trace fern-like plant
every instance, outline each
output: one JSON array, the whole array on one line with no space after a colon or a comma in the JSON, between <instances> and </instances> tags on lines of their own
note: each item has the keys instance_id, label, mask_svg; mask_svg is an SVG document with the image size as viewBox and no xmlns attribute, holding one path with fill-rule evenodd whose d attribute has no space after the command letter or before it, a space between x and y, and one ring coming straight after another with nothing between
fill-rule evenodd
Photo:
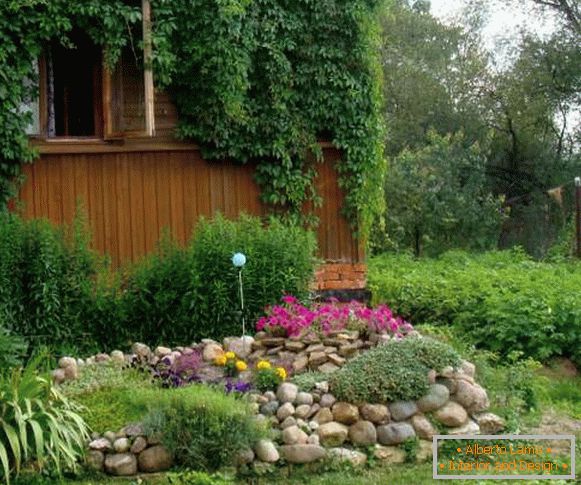
<instances>
[{"instance_id":1,"label":"fern-like plant","mask_svg":"<svg viewBox=\"0 0 581 485\"><path fill-rule=\"evenodd\" d=\"M8 485L12 476L19 474L22 464L34 460L39 468L52 464L59 474L62 466L74 468L78 458L82 455L84 444L88 437L88 427L78 413L78 406L66 399L57 388L53 386L49 375L41 370L41 365L45 357L41 355L34 357L24 368L14 368L0 373L0 476Z\"/></svg>"}]
</instances>

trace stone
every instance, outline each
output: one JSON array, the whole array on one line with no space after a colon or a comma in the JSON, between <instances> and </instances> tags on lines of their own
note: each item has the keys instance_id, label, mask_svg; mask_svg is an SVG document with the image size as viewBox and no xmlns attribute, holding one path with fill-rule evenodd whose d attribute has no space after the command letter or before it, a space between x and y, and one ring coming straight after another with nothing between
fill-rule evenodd
<instances>
[{"instance_id":1,"label":"stone","mask_svg":"<svg viewBox=\"0 0 581 485\"><path fill-rule=\"evenodd\" d=\"M252 345L254 341L254 338L250 336L243 337L237 338L229 342L227 346L226 345L227 350L234 352L237 356L242 359L246 359L252 352Z\"/></svg>"},{"instance_id":2,"label":"stone","mask_svg":"<svg viewBox=\"0 0 581 485\"><path fill-rule=\"evenodd\" d=\"M275 401L276 399L276 394L272 391L268 391L264 393L264 397L268 400L266 401Z\"/></svg>"},{"instance_id":3,"label":"stone","mask_svg":"<svg viewBox=\"0 0 581 485\"><path fill-rule=\"evenodd\" d=\"M376 459L387 465L404 463L406 460L406 455L405 451L400 448L396 446L381 446L377 445L374 451L374 455Z\"/></svg>"},{"instance_id":4,"label":"stone","mask_svg":"<svg viewBox=\"0 0 581 485\"><path fill-rule=\"evenodd\" d=\"M287 340L285 343L285 348L291 351L295 352L299 352L305 348L305 344L303 342L297 341Z\"/></svg>"},{"instance_id":5,"label":"stone","mask_svg":"<svg viewBox=\"0 0 581 485\"><path fill-rule=\"evenodd\" d=\"M295 418L291 416L289 416L281 423L279 427L283 430L291 426L296 426L297 422Z\"/></svg>"},{"instance_id":6,"label":"stone","mask_svg":"<svg viewBox=\"0 0 581 485\"><path fill-rule=\"evenodd\" d=\"M302 355L293 361L292 368L293 366L294 373L299 373L303 372L307 368L309 360L307 356L306 355Z\"/></svg>"},{"instance_id":7,"label":"stone","mask_svg":"<svg viewBox=\"0 0 581 485\"><path fill-rule=\"evenodd\" d=\"M377 433L375 427L372 422L363 420L354 424L349 427L349 439L353 444L357 445L366 446L375 444L377 441Z\"/></svg>"},{"instance_id":8,"label":"stone","mask_svg":"<svg viewBox=\"0 0 581 485\"><path fill-rule=\"evenodd\" d=\"M63 383L66 379L65 369L60 368L52 371L52 378L54 383L58 385L59 384Z\"/></svg>"},{"instance_id":9,"label":"stone","mask_svg":"<svg viewBox=\"0 0 581 485\"><path fill-rule=\"evenodd\" d=\"M71 366L64 368L65 379L68 380L74 380L78 378L79 373L77 365L76 364L73 366Z\"/></svg>"},{"instance_id":10,"label":"stone","mask_svg":"<svg viewBox=\"0 0 581 485\"><path fill-rule=\"evenodd\" d=\"M437 373L434 369L430 369L428 372L427 377L428 375L428 380L429 384L434 384L436 383Z\"/></svg>"},{"instance_id":11,"label":"stone","mask_svg":"<svg viewBox=\"0 0 581 485\"><path fill-rule=\"evenodd\" d=\"M417 404L413 401L397 401L390 404L389 409L392 420L397 421L404 421L412 416L417 413L418 409Z\"/></svg>"},{"instance_id":12,"label":"stone","mask_svg":"<svg viewBox=\"0 0 581 485\"><path fill-rule=\"evenodd\" d=\"M468 382L460 379L457 383L456 392L454 396L454 400L464 407L470 414L481 412L485 410L489 407L489 400L486 391L479 385L473 385Z\"/></svg>"},{"instance_id":13,"label":"stone","mask_svg":"<svg viewBox=\"0 0 581 485\"><path fill-rule=\"evenodd\" d=\"M468 420L466 423L461 426L449 429L447 434L451 435L480 434L480 428L478 424L472 420Z\"/></svg>"},{"instance_id":14,"label":"stone","mask_svg":"<svg viewBox=\"0 0 581 485\"><path fill-rule=\"evenodd\" d=\"M334 372L339 369L339 367L332 363L328 362L324 364L323 364L318 367L318 371L325 374L330 374Z\"/></svg>"},{"instance_id":15,"label":"stone","mask_svg":"<svg viewBox=\"0 0 581 485\"><path fill-rule=\"evenodd\" d=\"M291 426L283 430L282 434L282 438L283 442L287 445L306 444L308 439L308 435L302 430L298 426L294 425L296 426Z\"/></svg>"},{"instance_id":16,"label":"stone","mask_svg":"<svg viewBox=\"0 0 581 485\"><path fill-rule=\"evenodd\" d=\"M308 346L305 351L307 353L312 354L310 353L324 352L325 346L322 344L316 343L318 344L313 344Z\"/></svg>"},{"instance_id":17,"label":"stone","mask_svg":"<svg viewBox=\"0 0 581 485\"><path fill-rule=\"evenodd\" d=\"M479 426L482 433L485 434L495 434L505 429L506 424L505 420L495 414L487 412L474 415L473 416L474 419Z\"/></svg>"},{"instance_id":18,"label":"stone","mask_svg":"<svg viewBox=\"0 0 581 485\"><path fill-rule=\"evenodd\" d=\"M460 405L460 404L450 401L434 412L434 417L441 423L447 426L454 427L460 426L466 422L468 415L465 409Z\"/></svg>"},{"instance_id":19,"label":"stone","mask_svg":"<svg viewBox=\"0 0 581 485\"><path fill-rule=\"evenodd\" d=\"M130 449L131 453L136 454L138 454L142 452L147 446L147 440L143 437L142 436L138 436L133 443Z\"/></svg>"},{"instance_id":20,"label":"stone","mask_svg":"<svg viewBox=\"0 0 581 485\"><path fill-rule=\"evenodd\" d=\"M344 365L346 361L346 359L334 353L332 353L328 355L328 360L333 364L340 367Z\"/></svg>"},{"instance_id":21,"label":"stone","mask_svg":"<svg viewBox=\"0 0 581 485\"><path fill-rule=\"evenodd\" d=\"M411 418L411 423L416 433L420 438L427 439L431 440L436 433L435 429L431 422L423 415L416 415Z\"/></svg>"},{"instance_id":22,"label":"stone","mask_svg":"<svg viewBox=\"0 0 581 485\"><path fill-rule=\"evenodd\" d=\"M337 352L337 347L329 346L330 347L325 346L324 348L324 352L329 356L329 355Z\"/></svg>"},{"instance_id":23,"label":"stone","mask_svg":"<svg viewBox=\"0 0 581 485\"><path fill-rule=\"evenodd\" d=\"M341 402L336 402L332 407L332 412L334 420L340 423L346 424L348 425L353 424L358 421L359 417L359 412L357 406L349 403Z\"/></svg>"},{"instance_id":24,"label":"stone","mask_svg":"<svg viewBox=\"0 0 581 485\"><path fill-rule=\"evenodd\" d=\"M473 378L475 377L476 368L474 364L468 361L464 360L463 359L460 366L460 370L465 374Z\"/></svg>"},{"instance_id":25,"label":"stone","mask_svg":"<svg viewBox=\"0 0 581 485\"><path fill-rule=\"evenodd\" d=\"M320 441L319 437L315 432L308 437L307 444L310 444L319 446L320 445Z\"/></svg>"},{"instance_id":26,"label":"stone","mask_svg":"<svg viewBox=\"0 0 581 485\"><path fill-rule=\"evenodd\" d=\"M116 363L121 364L122 364L126 362L124 353L119 350L115 350L111 352L111 360Z\"/></svg>"},{"instance_id":27,"label":"stone","mask_svg":"<svg viewBox=\"0 0 581 485\"><path fill-rule=\"evenodd\" d=\"M295 411L295 414L297 418L305 419L308 417L311 410L311 406L307 404L305 404L297 407Z\"/></svg>"},{"instance_id":28,"label":"stone","mask_svg":"<svg viewBox=\"0 0 581 485\"><path fill-rule=\"evenodd\" d=\"M61 359L60 357L58 364L60 368L65 369L68 367L77 367L77 363L75 359L71 357L62 357Z\"/></svg>"},{"instance_id":29,"label":"stone","mask_svg":"<svg viewBox=\"0 0 581 485\"><path fill-rule=\"evenodd\" d=\"M298 393L298 387L294 384L286 382L280 385L277 391L277 396L278 400L282 403L291 402L289 403L294 403L297 397Z\"/></svg>"},{"instance_id":30,"label":"stone","mask_svg":"<svg viewBox=\"0 0 581 485\"><path fill-rule=\"evenodd\" d=\"M114 450L118 453L124 453L130 450L130 442L128 438L122 437L117 439L113 442L113 446Z\"/></svg>"},{"instance_id":31,"label":"stone","mask_svg":"<svg viewBox=\"0 0 581 485\"><path fill-rule=\"evenodd\" d=\"M89 450L85 458L86 463L89 468L93 470L102 471L104 465L105 455L102 451L94 450Z\"/></svg>"},{"instance_id":32,"label":"stone","mask_svg":"<svg viewBox=\"0 0 581 485\"><path fill-rule=\"evenodd\" d=\"M265 404L260 407L260 413L266 416L271 416L276 414L279 407L279 402L277 401L269 401L269 402Z\"/></svg>"},{"instance_id":33,"label":"stone","mask_svg":"<svg viewBox=\"0 0 581 485\"><path fill-rule=\"evenodd\" d=\"M319 404L322 407L331 407L335 404L336 400L336 398L331 394L327 393L322 395Z\"/></svg>"},{"instance_id":34,"label":"stone","mask_svg":"<svg viewBox=\"0 0 581 485\"><path fill-rule=\"evenodd\" d=\"M95 362L100 364L109 362L111 359L109 355L105 353L98 353L95 357Z\"/></svg>"},{"instance_id":35,"label":"stone","mask_svg":"<svg viewBox=\"0 0 581 485\"><path fill-rule=\"evenodd\" d=\"M137 474L137 458L131 453L122 453L120 454L108 454L105 459L104 463L105 471L111 475L120 476L129 476Z\"/></svg>"},{"instance_id":36,"label":"stone","mask_svg":"<svg viewBox=\"0 0 581 485\"><path fill-rule=\"evenodd\" d=\"M314 421L309 421L308 424L309 429L312 431L316 431L319 427L320 426L318 422Z\"/></svg>"},{"instance_id":37,"label":"stone","mask_svg":"<svg viewBox=\"0 0 581 485\"><path fill-rule=\"evenodd\" d=\"M236 455L235 459L235 463L238 467L239 466L247 465L253 462L255 457L255 453L250 449L243 449L245 450L240 450Z\"/></svg>"},{"instance_id":38,"label":"stone","mask_svg":"<svg viewBox=\"0 0 581 485\"><path fill-rule=\"evenodd\" d=\"M379 404L364 404L359 408L361 415L365 420L370 421L375 424L387 424L390 420L390 416L389 411L387 406Z\"/></svg>"},{"instance_id":39,"label":"stone","mask_svg":"<svg viewBox=\"0 0 581 485\"><path fill-rule=\"evenodd\" d=\"M286 403L282 404L278 409L276 413L276 415L279 421L283 421L287 418L295 414L295 409L293 405L289 402Z\"/></svg>"},{"instance_id":40,"label":"stone","mask_svg":"<svg viewBox=\"0 0 581 485\"><path fill-rule=\"evenodd\" d=\"M327 361L327 355L325 352L321 351L319 352L314 352L310 354L309 361L309 366L312 368L319 367L319 366Z\"/></svg>"},{"instance_id":41,"label":"stone","mask_svg":"<svg viewBox=\"0 0 581 485\"><path fill-rule=\"evenodd\" d=\"M338 351L339 355L343 357L349 357L354 355L358 350L359 346L356 344L348 344L341 346Z\"/></svg>"},{"instance_id":42,"label":"stone","mask_svg":"<svg viewBox=\"0 0 581 485\"><path fill-rule=\"evenodd\" d=\"M427 461L432 460L433 454L433 445L432 441L418 440L418 446L416 452L416 463L422 463Z\"/></svg>"},{"instance_id":43,"label":"stone","mask_svg":"<svg viewBox=\"0 0 581 485\"><path fill-rule=\"evenodd\" d=\"M141 436L145 435L145 430L144 430L142 425L140 424L131 424L126 426L122 429L127 437L134 437Z\"/></svg>"},{"instance_id":44,"label":"stone","mask_svg":"<svg viewBox=\"0 0 581 485\"><path fill-rule=\"evenodd\" d=\"M450 395L454 394L456 392L457 382L456 380L445 377L438 376L436 379L436 383L439 384L443 385L448 388Z\"/></svg>"},{"instance_id":45,"label":"stone","mask_svg":"<svg viewBox=\"0 0 581 485\"><path fill-rule=\"evenodd\" d=\"M329 385L328 381L320 381L322 382L318 382L315 384L315 388L319 391L324 394L329 392Z\"/></svg>"},{"instance_id":46,"label":"stone","mask_svg":"<svg viewBox=\"0 0 581 485\"><path fill-rule=\"evenodd\" d=\"M331 447L340 445L344 443L347 438L349 433L349 429L344 425L335 421L323 424L321 424L317 430L320 441L322 445Z\"/></svg>"},{"instance_id":47,"label":"stone","mask_svg":"<svg viewBox=\"0 0 581 485\"><path fill-rule=\"evenodd\" d=\"M319 404L317 403L316 403L311 406L308 414L305 419L309 419L316 415L317 413L321 408Z\"/></svg>"},{"instance_id":48,"label":"stone","mask_svg":"<svg viewBox=\"0 0 581 485\"><path fill-rule=\"evenodd\" d=\"M110 443L113 443L117 438L117 436L115 432L111 431L106 431L103 435L103 437L107 439Z\"/></svg>"},{"instance_id":49,"label":"stone","mask_svg":"<svg viewBox=\"0 0 581 485\"><path fill-rule=\"evenodd\" d=\"M309 405L309 406L313 404L313 395L307 392L299 392L296 401L297 405Z\"/></svg>"},{"instance_id":50,"label":"stone","mask_svg":"<svg viewBox=\"0 0 581 485\"><path fill-rule=\"evenodd\" d=\"M450 391L445 385L441 384L432 384L429 389L428 393L418 400L417 403L418 409L423 412L428 412L433 411L443 406L449 399L450 395Z\"/></svg>"},{"instance_id":51,"label":"stone","mask_svg":"<svg viewBox=\"0 0 581 485\"><path fill-rule=\"evenodd\" d=\"M260 340L260 342L263 346L271 348L274 347L282 347L285 343L286 339L281 337L268 337Z\"/></svg>"},{"instance_id":52,"label":"stone","mask_svg":"<svg viewBox=\"0 0 581 485\"><path fill-rule=\"evenodd\" d=\"M276 448L273 442L265 439L260 439L255 446L254 451L259 460L268 463L273 463L279 460L279 453Z\"/></svg>"},{"instance_id":53,"label":"stone","mask_svg":"<svg viewBox=\"0 0 581 485\"><path fill-rule=\"evenodd\" d=\"M131 352L141 359L148 359L151 357L152 353L149 347L146 345L142 343L137 342L132 345Z\"/></svg>"},{"instance_id":54,"label":"stone","mask_svg":"<svg viewBox=\"0 0 581 485\"><path fill-rule=\"evenodd\" d=\"M208 343L204 348L203 353L203 357L204 361L209 362L213 362L217 357L221 356L224 352L222 348L219 344L215 343Z\"/></svg>"},{"instance_id":55,"label":"stone","mask_svg":"<svg viewBox=\"0 0 581 485\"><path fill-rule=\"evenodd\" d=\"M309 463L320 460L326 457L326 450L321 446L314 444L303 444L301 445L286 445L281 447L281 453L283 457L288 463L299 464Z\"/></svg>"},{"instance_id":56,"label":"stone","mask_svg":"<svg viewBox=\"0 0 581 485\"><path fill-rule=\"evenodd\" d=\"M140 452L138 459L138 467L141 472L151 473L164 471L169 469L173 464L173 456L163 445L157 445Z\"/></svg>"},{"instance_id":57,"label":"stone","mask_svg":"<svg viewBox=\"0 0 581 485\"><path fill-rule=\"evenodd\" d=\"M342 461L350 462L354 466L360 466L365 464L367 460L367 456L363 453L359 451L345 448L331 448L328 452L329 457Z\"/></svg>"},{"instance_id":58,"label":"stone","mask_svg":"<svg viewBox=\"0 0 581 485\"><path fill-rule=\"evenodd\" d=\"M103 452L112 450L112 445L110 441L108 439L104 438L99 438L90 442L88 446L92 450L101 451Z\"/></svg>"},{"instance_id":59,"label":"stone","mask_svg":"<svg viewBox=\"0 0 581 485\"><path fill-rule=\"evenodd\" d=\"M415 438L415 432L413 427L408 423L398 422L400 423L391 423L377 427L377 437L380 444L385 445L393 445L400 444L411 438Z\"/></svg>"},{"instance_id":60,"label":"stone","mask_svg":"<svg viewBox=\"0 0 581 485\"><path fill-rule=\"evenodd\" d=\"M161 346L158 346L154 351L154 353L157 357L162 358L172 353L172 351L170 348Z\"/></svg>"}]
</instances>

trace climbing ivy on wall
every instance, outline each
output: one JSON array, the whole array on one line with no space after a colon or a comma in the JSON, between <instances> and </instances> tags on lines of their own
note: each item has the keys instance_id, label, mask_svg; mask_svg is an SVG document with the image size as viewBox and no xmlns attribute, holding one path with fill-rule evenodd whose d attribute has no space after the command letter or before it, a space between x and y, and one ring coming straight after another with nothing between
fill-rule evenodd
<instances>
[{"instance_id":1,"label":"climbing ivy on wall","mask_svg":"<svg viewBox=\"0 0 581 485\"><path fill-rule=\"evenodd\" d=\"M153 21L154 71L157 84L165 87L174 95L179 114L178 136L198 141L208 159L231 159L242 162L257 162L256 178L262 188L262 198L276 209L298 215L306 201L318 201L314 186L317 162L323 157L318 140L327 139L343 151L343 158L338 164L340 182L346 193L345 210L350 220L360 228L366 228L373 214L380 209L383 166L383 128L380 113L380 71L377 58L378 49L377 14L382 0L152 0ZM107 41L108 61L113 62L128 39L129 26L139 20L139 11L118 0L48 0L32 2L15 2L0 7L0 77L7 69L6 90L0 92L0 100L9 99L11 108L0 108L0 154L10 171L1 167L0 177L4 180L13 175L14 160L30 160L32 156L23 132L27 120L11 116L27 94L21 84L22 75L31 75L30 67L45 40L58 36L65 41L72 22L88 30L96 42ZM10 64L15 56L19 62Z\"/></svg>"},{"instance_id":2,"label":"climbing ivy on wall","mask_svg":"<svg viewBox=\"0 0 581 485\"><path fill-rule=\"evenodd\" d=\"M32 121L32 113L21 110L23 105L38 95L38 81L35 65L45 44L55 38L65 45L71 45L68 36L74 26L83 29L91 36L94 42L104 47L106 62L110 65L114 64L122 48L129 40L129 29L141 19L141 8L128 5L121 0L1 0L0 5L0 207L5 208L8 201L15 193L19 179L21 163L34 160L36 153L30 146L25 131Z\"/></svg>"}]
</instances>

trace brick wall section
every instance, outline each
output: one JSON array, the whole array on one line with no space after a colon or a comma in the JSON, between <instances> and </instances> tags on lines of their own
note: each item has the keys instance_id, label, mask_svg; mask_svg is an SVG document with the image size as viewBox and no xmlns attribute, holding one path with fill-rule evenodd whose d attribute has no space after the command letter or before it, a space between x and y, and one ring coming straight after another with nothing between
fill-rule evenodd
<instances>
[{"instance_id":1,"label":"brick wall section","mask_svg":"<svg viewBox=\"0 0 581 485\"><path fill-rule=\"evenodd\" d=\"M337 263L329 262L320 266L315 273L315 279L312 286L312 290L320 291L329 290L356 290L365 289L367 285L367 265L363 263Z\"/></svg>"}]
</instances>

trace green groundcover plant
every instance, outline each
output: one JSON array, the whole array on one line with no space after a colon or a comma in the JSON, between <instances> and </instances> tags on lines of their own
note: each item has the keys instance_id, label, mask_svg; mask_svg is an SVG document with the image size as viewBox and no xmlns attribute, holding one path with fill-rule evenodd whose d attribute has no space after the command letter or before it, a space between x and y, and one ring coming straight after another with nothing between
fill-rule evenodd
<instances>
[{"instance_id":1,"label":"green groundcover plant","mask_svg":"<svg viewBox=\"0 0 581 485\"><path fill-rule=\"evenodd\" d=\"M581 265L573 262L554 263L533 261L520 250L512 250L479 254L472 254L459 251L448 252L436 259L416 259L407 255L383 255L372 259L369 268L369 283L376 303L385 303L414 324L453 325L463 337L483 348L497 352L504 356L514 351L520 351L524 357L530 356L543 362L554 356L567 356L581 364L581 300L578 296L581 285Z\"/></svg>"},{"instance_id":2,"label":"green groundcover plant","mask_svg":"<svg viewBox=\"0 0 581 485\"><path fill-rule=\"evenodd\" d=\"M357 403L385 403L400 400L416 400L426 393L429 387L428 372L432 369L439 371L448 366L457 367L461 360L459 354L446 344L434 339L410 336L400 340L395 339L369 350L353 359L340 369L331 374L329 381L332 392L339 400Z\"/></svg>"}]
</instances>

